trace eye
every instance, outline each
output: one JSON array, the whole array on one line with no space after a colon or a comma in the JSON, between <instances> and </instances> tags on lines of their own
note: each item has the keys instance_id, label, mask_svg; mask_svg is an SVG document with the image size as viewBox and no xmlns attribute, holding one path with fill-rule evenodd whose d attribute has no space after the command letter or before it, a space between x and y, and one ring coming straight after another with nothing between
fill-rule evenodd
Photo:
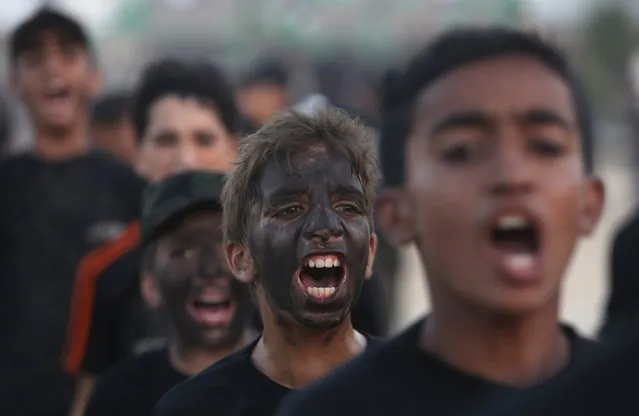
<instances>
[{"instance_id":1,"label":"eye","mask_svg":"<svg viewBox=\"0 0 639 416\"><path fill-rule=\"evenodd\" d=\"M334 208L336 212L337 212L354 215L358 215L362 213L361 209L355 204L353 203L337 203Z\"/></svg>"},{"instance_id":2,"label":"eye","mask_svg":"<svg viewBox=\"0 0 639 416\"><path fill-rule=\"evenodd\" d=\"M207 133L198 133L196 136L196 141L199 146L203 147L207 147L211 146L216 143L215 142L215 136L211 134Z\"/></svg>"},{"instance_id":3,"label":"eye","mask_svg":"<svg viewBox=\"0 0 639 416\"><path fill-rule=\"evenodd\" d=\"M73 61L79 53L78 49L76 46L72 45L63 45L61 49L61 52L64 58L69 61Z\"/></svg>"},{"instance_id":4,"label":"eye","mask_svg":"<svg viewBox=\"0 0 639 416\"><path fill-rule=\"evenodd\" d=\"M154 137L153 143L157 146L163 148L170 148L176 146L178 142L178 138L176 135L169 133L163 133Z\"/></svg>"},{"instance_id":5,"label":"eye","mask_svg":"<svg viewBox=\"0 0 639 416\"><path fill-rule=\"evenodd\" d=\"M276 217L286 219L291 219L296 217L300 215L303 211L303 207L299 205L289 205L284 207L277 210L275 214Z\"/></svg>"},{"instance_id":6,"label":"eye","mask_svg":"<svg viewBox=\"0 0 639 416\"><path fill-rule=\"evenodd\" d=\"M176 259L189 260L195 258L197 255L197 250L192 247L176 247L171 250L170 254L172 258Z\"/></svg>"},{"instance_id":7,"label":"eye","mask_svg":"<svg viewBox=\"0 0 639 416\"><path fill-rule=\"evenodd\" d=\"M555 157L562 155L565 151L565 147L554 140L549 139L545 138L535 138L529 140L529 146L531 150L538 154L542 156Z\"/></svg>"},{"instance_id":8,"label":"eye","mask_svg":"<svg viewBox=\"0 0 639 416\"><path fill-rule=\"evenodd\" d=\"M35 51L29 51L23 54L23 62L29 67L34 67L40 64L42 60L42 55L39 53Z\"/></svg>"},{"instance_id":9,"label":"eye","mask_svg":"<svg viewBox=\"0 0 639 416\"><path fill-rule=\"evenodd\" d=\"M461 143L453 145L447 146L441 153L441 159L449 163L455 164L459 164L467 162L473 158L478 151L478 145L469 143Z\"/></svg>"}]
</instances>

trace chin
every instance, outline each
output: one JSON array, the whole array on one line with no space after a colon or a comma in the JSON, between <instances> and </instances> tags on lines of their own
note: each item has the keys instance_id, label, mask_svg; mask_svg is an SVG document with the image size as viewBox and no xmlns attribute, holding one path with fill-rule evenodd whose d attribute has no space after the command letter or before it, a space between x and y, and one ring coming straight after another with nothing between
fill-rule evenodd
<instances>
[{"instance_id":1,"label":"chin","mask_svg":"<svg viewBox=\"0 0 639 416\"><path fill-rule=\"evenodd\" d=\"M238 334L234 334L227 328L221 328L219 329L212 329L206 330L201 334L201 338L203 346L210 348L223 348L231 346L237 343L241 337L242 333Z\"/></svg>"},{"instance_id":2,"label":"chin","mask_svg":"<svg viewBox=\"0 0 639 416\"><path fill-rule=\"evenodd\" d=\"M347 311L336 311L324 313L317 313L305 311L302 313L294 315L294 318L305 327L309 329L321 331L332 329L342 324L347 317L348 313Z\"/></svg>"},{"instance_id":3,"label":"chin","mask_svg":"<svg viewBox=\"0 0 639 416\"><path fill-rule=\"evenodd\" d=\"M505 317L507 316L515 318L519 316L528 315L545 309L549 304L548 297L534 291L526 293L513 294L496 297L486 297L482 299L475 299L473 303L488 314L492 314Z\"/></svg>"},{"instance_id":4,"label":"chin","mask_svg":"<svg viewBox=\"0 0 639 416\"><path fill-rule=\"evenodd\" d=\"M73 117L67 117L69 118L61 119L50 120L44 119L42 125L49 130L56 132L64 132L70 129L73 125Z\"/></svg>"}]
</instances>

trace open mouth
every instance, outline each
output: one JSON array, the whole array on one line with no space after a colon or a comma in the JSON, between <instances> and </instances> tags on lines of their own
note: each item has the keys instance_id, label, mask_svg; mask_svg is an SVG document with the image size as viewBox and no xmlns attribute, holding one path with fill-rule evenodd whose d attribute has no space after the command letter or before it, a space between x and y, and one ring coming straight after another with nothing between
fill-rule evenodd
<instances>
[{"instance_id":1,"label":"open mouth","mask_svg":"<svg viewBox=\"0 0 639 416\"><path fill-rule=\"evenodd\" d=\"M309 297L318 300L326 300L334 297L341 285L345 281L346 273L345 260L341 255L329 254L324 254L320 255L311 255L306 257L303 262L298 276L300 285Z\"/></svg>"},{"instance_id":2,"label":"open mouth","mask_svg":"<svg viewBox=\"0 0 639 416\"><path fill-rule=\"evenodd\" d=\"M71 91L68 87L61 85L56 85L58 86L49 87L45 93L45 99L56 102L57 101L62 101L68 99L71 95Z\"/></svg>"},{"instance_id":3,"label":"open mouth","mask_svg":"<svg viewBox=\"0 0 639 416\"><path fill-rule=\"evenodd\" d=\"M217 289L207 289L198 296L187 303L187 309L194 318L205 326L222 326L228 324L231 320L235 311L235 305L231 297Z\"/></svg>"},{"instance_id":4,"label":"open mouth","mask_svg":"<svg viewBox=\"0 0 639 416\"><path fill-rule=\"evenodd\" d=\"M531 277L534 273L538 259L540 241L538 228L534 222L525 216L516 214L500 216L495 223L491 233L491 241L493 246L499 254L500 262L503 268L512 275L516 277L523 278Z\"/></svg>"}]
</instances>

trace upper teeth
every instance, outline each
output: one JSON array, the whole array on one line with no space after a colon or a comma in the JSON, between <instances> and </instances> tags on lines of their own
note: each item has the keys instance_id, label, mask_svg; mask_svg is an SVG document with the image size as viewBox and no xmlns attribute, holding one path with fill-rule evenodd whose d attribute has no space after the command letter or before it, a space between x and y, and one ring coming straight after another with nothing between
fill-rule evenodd
<instances>
[{"instance_id":1,"label":"upper teeth","mask_svg":"<svg viewBox=\"0 0 639 416\"><path fill-rule=\"evenodd\" d=\"M305 263L305 266L313 268L326 268L339 267L340 263L339 259L333 255L329 255L327 256L314 256L307 259Z\"/></svg>"},{"instance_id":2,"label":"upper teeth","mask_svg":"<svg viewBox=\"0 0 639 416\"><path fill-rule=\"evenodd\" d=\"M522 216L518 215L511 215L509 216L504 216L499 219L497 225L498 229L504 230L523 229L529 227L529 220Z\"/></svg>"}]
</instances>

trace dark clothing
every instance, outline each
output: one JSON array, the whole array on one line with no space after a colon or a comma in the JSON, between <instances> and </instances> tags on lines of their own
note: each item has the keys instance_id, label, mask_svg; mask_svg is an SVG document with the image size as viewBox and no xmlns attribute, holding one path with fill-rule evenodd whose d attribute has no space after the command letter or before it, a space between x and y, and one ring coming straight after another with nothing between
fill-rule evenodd
<instances>
[{"instance_id":1,"label":"dark clothing","mask_svg":"<svg viewBox=\"0 0 639 416\"><path fill-rule=\"evenodd\" d=\"M111 369L99 378L85 412L85 416L127 416L150 415L158 401L174 386L188 378L174 369L169 361L168 350L163 348L125 361Z\"/></svg>"},{"instance_id":2,"label":"dark clothing","mask_svg":"<svg viewBox=\"0 0 639 416\"><path fill-rule=\"evenodd\" d=\"M70 301L74 288L75 268L85 253L119 234L140 210L139 196L145 184L130 168L110 157L96 151L86 155L60 161L46 161L30 153L11 157L0 163L0 307L4 340L0 345L0 409L8 414L51 415L65 415L74 391L73 377L65 374L60 363L70 311Z\"/></svg>"},{"instance_id":3,"label":"dark clothing","mask_svg":"<svg viewBox=\"0 0 639 416\"><path fill-rule=\"evenodd\" d=\"M618 232L614 240L611 258L611 272L610 293L603 326L600 331L600 339L610 343L621 343L625 340L631 339L635 335L639 335L639 213L636 213Z\"/></svg>"},{"instance_id":4,"label":"dark clothing","mask_svg":"<svg viewBox=\"0 0 639 416\"><path fill-rule=\"evenodd\" d=\"M153 414L158 416L179 415L199 415L250 416L268 416L274 414L281 401L292 390L275 382L258 370L252 362L251 355L259 338L243 349L225 358L196 376L178 386L168 393L158 404ZM368 338L368 349L380 342L373 338Z\"/></svg>"},{"instance_id":5,"label":"dark clothing","mask_svg":"<svg viewBox=\"0 0 639 416\"><path fill-rule=\"evenodd\" d=\"M637 376L639 372L639 337L634 340L615 347L590 365L586 366L560 382L532 392L514 404L497 406L487 409L481 416L607 416L639 415L639 406L637 402Z\"/></svg>"},{"instance_id":6,"label":"dark clothing","mask_svg":"<svg viewBox=\"0 0 639 416\"><path fill-rule=\"evenodd\" d=\"M417 344L423 321L420 321L396 338L377 348L365 353L318 382L289 396L279 409L278 416L321 416L382 415L465 415L495 403L504 403L517 398L524 390L494 383L458 370L421 349ZM572 371L580 363L587 362L599 349L596 343L579 337L571 329L565 329L572 346L571 364L555 378L562 377Z\"/></svg>"},{"instance_id":7,"label":"dark clothing","mask_svg":"<svg viewBox=\"0 0 639 416\"><path fill-rule=\"evenodd\" d=\"M109 266L98 276L93 309L86 347L80 363L82 371L91 374L100 374L125 359L157 348L157 343L165 341L168 329L163 314L150 311L144 303L139 290L141 253L140 247L134 247Z\"/></svg>"}]
</instances>

